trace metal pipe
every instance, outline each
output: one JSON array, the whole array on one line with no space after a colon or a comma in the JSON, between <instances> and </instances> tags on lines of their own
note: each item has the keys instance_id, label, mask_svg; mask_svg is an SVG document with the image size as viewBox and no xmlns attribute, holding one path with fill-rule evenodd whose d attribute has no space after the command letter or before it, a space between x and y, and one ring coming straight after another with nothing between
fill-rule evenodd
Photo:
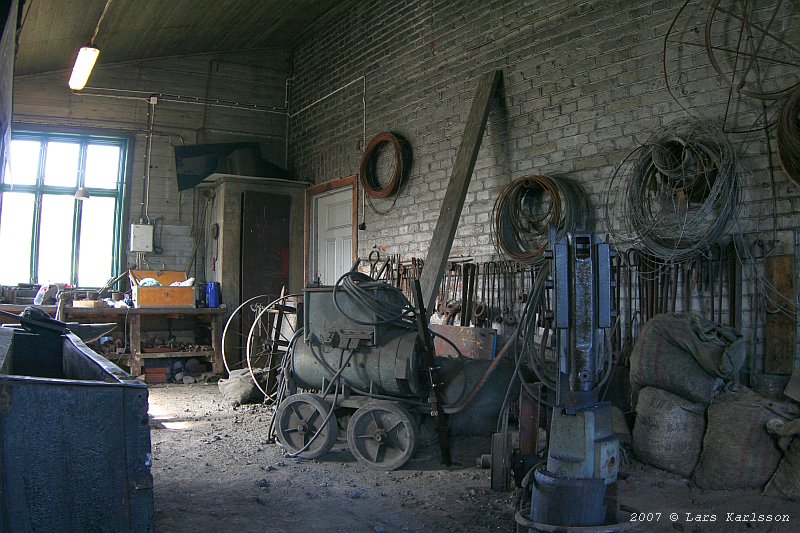
<instances>
[{"instance_id":1,"label":"metal pipe","mask_svg":"<svg viewBox=\"0 0 800 533\"><path fill-rule=\"evenodd\" d=\"M141 99L148 100L150 96L155 96L165 101L177 103L234 109L276 114L287 115L286 110L269 106L218 99L158 92L107 88L103 87L94 87L88 86L80 91L73 91L73 95L128 99ZM94 90L123 93L147 95L142 97L104 94L88 92L90 90Z\"/></svg>"},{"instance_id":2,"label":"metal pipe","mask_svg":"<svg viewBox=\"0 0 800 533\"><path fill-rule=\"evenodd\" d=\"M329 93L315 101L307 105L296 112L288 114L289 118L293 118L296 116L313 107L332 96L338 93L357 82L364 80L364 88L365 86L365 75L355 79Z\"/></svg>"},{"instance_id":3,"label":"metal pipe","mask_svg":"<svg viewBox=\"0 0 800 533\"><path fill-rule=\"evenodd\" d=\"M518 328L515 328L511 335L494 359L484 372L484 373L475 385L466 399L462 402L451 405L444 406L444 413L448 415L455 414L462 412L474 399L488 380L491 375L500 364L509 350L514 344L517 339L518 333Z\"/></svg>"},{"instance_id":4,"label":"metal pipe","mask_svg":"<svg viewBox=\"0 0 800 533\"><path fill-rule=\"evenodd\" d=\"M151 178L150 172L151 162L152 143L154 123L154 118L156 101L155 97L151 97L148 101L149 108L148 119L148 123L147 144L145 162L145 189L143 192L143 201L144 217L148 224L150 223L149 212L149 202Z\"/></svg>"},{"instance_id":5,"label":"metal pipe","mask_svg":"<svg viewBox=\"0 0 800 533\"><path fill-rule=\"evenodd\" d=\"M149 99L145 97L126 96L120 95L107 95L87 93L84 92L85 89L80 91L76 90L71 90L72 95L79 96L91 96L109 98L130 100L145 101Z\"/></svg>"}]
</instances>

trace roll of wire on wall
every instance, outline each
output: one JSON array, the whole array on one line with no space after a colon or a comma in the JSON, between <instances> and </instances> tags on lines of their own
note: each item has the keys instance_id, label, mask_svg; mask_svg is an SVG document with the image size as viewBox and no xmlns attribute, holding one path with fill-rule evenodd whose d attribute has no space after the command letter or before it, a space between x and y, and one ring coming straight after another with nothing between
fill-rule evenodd
<instances>
[{"instance_id":1,"label":"roll of wire on wall","mask_svg":"<svg viewBox=\"0 0 800 533\"><path fill-rule=\"evenodd\" d=\"M800 186L800 86L796 86L782 105L777 121L777 143L779 160L784 171L796 186Z\"/></svg>"},{"instance_id":2,"label":"roll of wire on wall","mask_svg":"<svg viewBox=\"0 0 800 533\"><path fill-rule=\"evenodd\" d=\"M504 188L495 203L493 211L493 235L498 253L507 258L526 264L540 264L544 259L543 254L549 243L549 228L553 225L559 238L565 234L580 229L590 229L589 206L586 196L575 184L563 178L550 177L538 175L531 175L517 179Z\"/></svg>"},{"instance_id":3,"label":"roll of wire on wall","mask_svg":"<svg viewBox=\"0 0 800 533\"><path fill-rule=\"evenodd\" d=\"M706 252L724 233L737 216L740 209L740 168L733 148L722 130L710 124L692 120L681 120L673 123L656 133L643 145L632 151L617 167L607 190L605 208L605 219L612 234L619 241L641 246L662 261L684 261Z\"/></svg>"},{"instance_id":4,"label":"roll of wire on wall","mask_svg":"<svg viewBox=\"0 0 800 533\"><path fill-rule=\"evenodd\" d=\"M406 170L406 148L402 139L392 133L384 132L373 137L367 146L362 157L360 165L360 180L365 191L372 199L383 199L392 195L399 189ZM381 185L378 175L377 162L381 150L385 149L387 144L393 150L394 158L393 172L389 181L386 185Z\"/></svg>"}]
</instances>

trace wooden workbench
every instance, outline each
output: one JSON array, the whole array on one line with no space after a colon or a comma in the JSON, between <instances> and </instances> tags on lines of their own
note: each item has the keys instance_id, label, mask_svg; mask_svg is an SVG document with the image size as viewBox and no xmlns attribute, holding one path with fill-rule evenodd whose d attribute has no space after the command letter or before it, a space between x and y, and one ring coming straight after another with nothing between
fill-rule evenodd
<instances>
[{"instance_id":1,"label":"wooden workbench","mask_svg":"<svg viewBox=\"0 0 800 533\"><path fill-rule=\"evenodd\" d=\"M212 363L213 372L222 373L224 369L220 347L220 319L227 311L226 307L214 308L187 308L163 307L118 309L110 307L92 308L66 307L64 321L69 322L90 323L117 322L122 331L127 331L127 341L131 352L116 360L128 366L131 375L138 376L143 373L144 359L155 359L189 357L195 357ZM212 350L198 351L142 352L142 322L151 319L192 319L205 324L210 328ZM8 312L19 313L27 306L21 305L10 305L2 304L0 308ZM54 315L56 310L56 306L36 306ZM0 322L9 322L9 318Z\"/></svg>"},{"instance_id":2,"label":"wooden workbench","mask_svg":"<svg viewBox=\"0 0 800 533\"><path fill-rule=\"evenodd\" d=\"M224 369L219 343L219 319L226 311L225 307L215 308L187 308L163 307L118 309L114 308L90 308L68 307L66 311L66 321L83 322L116 322L127 328L130 355L122 359L130 369L130 374L134 376L142 375L144 359L154 359L188 357L193 357L211 362L213 372L222 373ZM193 319L207 324L211 331L212 351L195 351L143 352L141 344L142 340L142 321L148 318L179 319Z\"/></svg>"}]
</instances>

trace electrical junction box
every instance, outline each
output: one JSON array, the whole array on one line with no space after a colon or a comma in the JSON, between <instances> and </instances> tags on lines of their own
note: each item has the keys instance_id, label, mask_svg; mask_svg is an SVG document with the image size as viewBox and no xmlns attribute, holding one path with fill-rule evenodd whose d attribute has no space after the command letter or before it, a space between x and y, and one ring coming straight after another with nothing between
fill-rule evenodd
<instances>
[{"instance_id":1,"label":"electrical junction box","mask_svg":"<svg viewBox=\"0 0 800 533\"><path fill-rule=\"evenodd\" d=\"M130 252L153 252L154 246L154 225L136 224L131 224L130 241Z\"/></svg>"}]
</instances>

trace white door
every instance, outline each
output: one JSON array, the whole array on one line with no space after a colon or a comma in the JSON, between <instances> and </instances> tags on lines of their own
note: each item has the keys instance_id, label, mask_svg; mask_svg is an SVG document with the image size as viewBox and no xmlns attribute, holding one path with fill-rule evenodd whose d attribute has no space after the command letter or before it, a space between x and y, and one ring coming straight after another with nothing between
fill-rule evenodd
<instances>
[{"instance_id":1,"label":"white door","mask_svg":"<svg viewBox=\"0 0 800 533\"><path fill-rule=\"evenodd\" d=\"M328 193L316 196L313 201L314 238L313 267L316 271L312 273L311 280L319 278L322 284L331 285L345 272L352 267L352 240L353 222L352 187L344 187Z\"/></svg>"}]
</instances>

